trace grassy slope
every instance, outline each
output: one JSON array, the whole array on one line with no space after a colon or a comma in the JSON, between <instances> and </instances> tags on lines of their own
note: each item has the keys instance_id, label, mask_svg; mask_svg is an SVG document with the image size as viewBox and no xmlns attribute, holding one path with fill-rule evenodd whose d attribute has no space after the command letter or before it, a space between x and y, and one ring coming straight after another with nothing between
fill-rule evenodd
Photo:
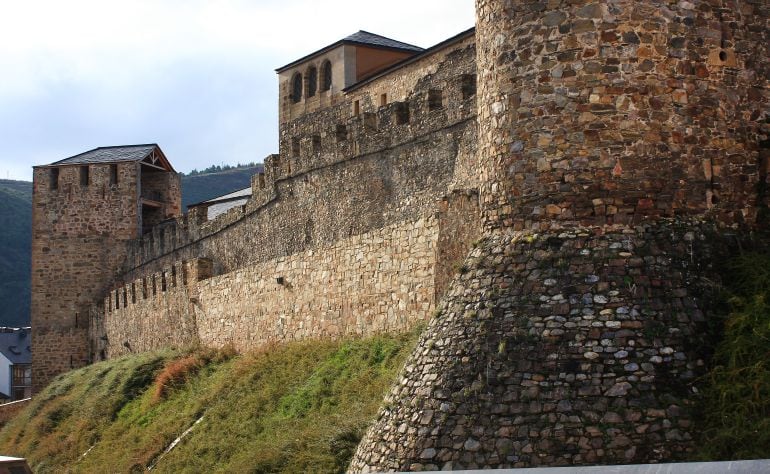
<instances>
[{"instance_id":1,"label":"grassy slope","mask_svg":"<svg viewBox=\"0 0 770 474\"><path fill-rule=\"evenodd\" d=\"M384 395L416 339L416 334L341 341L308 341L279 346L253 354L229 358L226 354L209 352L167 352L143 354L92 365L57 378L27 409L0 431L0 453L27 457L36 473L62 472L66 465L74 472L138 472L157 461L157 472L343 472L366 426L376 413ZM165 447L203 415L202 420L178 446L158 461ZM158 385L167 389L158 399Z\"/></svg>"},{"instance_id":2,"label":"grassy slope","mask_svg":"<svg viewBox=\"0 0 770 474\"><path fill-rule=\"evenodd\" d=\"M0 180L0 326L20 326L29 325L30 283L31 208L32 182Z\"/></svg>"},{"instance_id":3,"label":"grassy slope","mask_svg":"<svg viewBox=\"0 0 770 474\"><path fill-rule=\"evenodd\" d=\"M702 382L703 396L699 403L698 448L696 455L699 460L722 460L767 458L770 451L770 252L749 252L728 262L723 279L725 286L721 299L724 307L715 312L724 314L723 329L718 331L721 340L718 344L711 364L712 368Z\"/></svg>"}]
</instances>

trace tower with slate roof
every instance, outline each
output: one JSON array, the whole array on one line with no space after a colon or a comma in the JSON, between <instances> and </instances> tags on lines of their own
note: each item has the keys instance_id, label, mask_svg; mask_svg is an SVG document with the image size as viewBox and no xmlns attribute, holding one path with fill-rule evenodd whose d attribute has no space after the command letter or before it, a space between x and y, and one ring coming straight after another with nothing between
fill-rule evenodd
<instances>
[{"instance_id":1,"label":"tower with slate roof","mask_svg":"<svg viewBox=\"0 0 770 474\"><path fill-rule=\"evenodd\" d=\"M140 236L143 230L168 218L180 215L181 195L178 176L159 147L154 144L97 148L47 165L34 167L31 302L33 391L37 392L59 373L85 365L89 359L88 308L109 286L124 258L122 242Z\"/></svg>"}]
</instances>

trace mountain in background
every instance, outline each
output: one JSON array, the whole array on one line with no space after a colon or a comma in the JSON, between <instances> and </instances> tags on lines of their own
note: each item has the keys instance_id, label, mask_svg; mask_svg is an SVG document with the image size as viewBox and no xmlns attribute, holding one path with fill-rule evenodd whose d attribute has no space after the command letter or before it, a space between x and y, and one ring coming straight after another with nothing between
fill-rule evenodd
<instances>
[{"instance_id":1,"label":"mountain in background","mask_svg":"<svg viewBox=\"0 0 770 474\"><path fill-rule=\"evenodd\" d=\"M23 181L0 180L0 326L29 326L30 284L31 213L32 205L32 183Z\"/></svg>"},{"instance_id":2,"label":"mountain in background","mask_svg":"<svg viewBox=\"0 0 770 474\"><path fill-rule=\"evenodd\" d=\"M31 235L32 187L31 182L0 179L0 326L28 326L30 321ZM262 164L251 165L231 168L215 166L200 172L195 171L187 175L181 175L183 211L187 211L185 206L203 201L250 186L251 175L262 171Z\"/></svg>"},{"instance_id":3,"label":"mountain in background","mask_svg":"<svg viewBox=\"0 0 770 474\"><path fill-rule=\"evenodd\" d=\"M263 170L263 164L251 164L253 165L223 169L219 167L212 167L199 173L194 171L181 177L182 195L182 205L185 213L188 205L194 204L250 186L251 176Z\"/></svg>"}]
</instances>

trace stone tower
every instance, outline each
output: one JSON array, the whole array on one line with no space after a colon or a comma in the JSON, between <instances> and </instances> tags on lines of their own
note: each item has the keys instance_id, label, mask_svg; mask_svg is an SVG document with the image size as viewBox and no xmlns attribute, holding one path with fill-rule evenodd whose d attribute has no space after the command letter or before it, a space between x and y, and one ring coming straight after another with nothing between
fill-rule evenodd
<instances>
[{"instance_id":1,"label":"stone tower","mask_svg":"<svg viewBox=\"0 0 770 474\"><path fill-rule=\"evenodd\" d=\"M354 472L650 462L685 458L693 447L692 386L704 364L700 324L706 316L698 298L699 281L710 272L698 262L709 253L720 228L748 229L762 224L766 203L768 113L770 105L770 6L763 0L628 1L624 0L578 1L477 0L478 154L485 235L467 259L371 429L358 448L350 469Z\"/></svg>"},{"instance_id":2,"label":"stone tower","mask_svg":"<svg viewBox=\"0 0 770 474\"><path fill-rule=\"evenodd\" d=\"M181 196L178 177L158 145L142 145L98 148L51 164L34 168L31 303L33 392L39 391L57 374L86 364L89 358L88 335L88 308L111 284L115 273L125 258L124 241L138 237L143 229L180 214Z\"/></svg>"}]
</instances>

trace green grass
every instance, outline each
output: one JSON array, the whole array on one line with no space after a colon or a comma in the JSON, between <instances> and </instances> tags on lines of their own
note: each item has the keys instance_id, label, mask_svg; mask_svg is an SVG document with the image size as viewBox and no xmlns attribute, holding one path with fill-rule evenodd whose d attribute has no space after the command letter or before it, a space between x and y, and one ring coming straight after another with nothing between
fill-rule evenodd
<instances>
[{"instance_id":1,"label":"green grass","mask_svg":"<svg viewBox=\"0 0 770 474\"><path fill-rule=\"evenodd\" d=\"M157 462L153 471L175 473L196 472L343 472L368 424L372 421L384 395L417 339L415 334L340 341L306 341L271 347L255 353L232 357L225 352L207 351L146 353L100 363L61 376L33 400L32 404L0 432L0 453L27 457L35 472L139 472ZM171 442L202 416L202 421L168 455L158 458ZM168 384L158 397L157 383ZM195 357L199 364L178 363Z\"/></svg>"},{"instance_id":2,"label":"green grass","mask_svg":"<svg viewBox=\"0 0 770 474\"><path fill-rule=\"evenodd\" d=\"M742 255L729 264L724 277L726 284L724 296L727 315L724 320L723 337L716 349L712 363L712 368L704 379L703 397L698 408L702 422L697 426L699 434L697 458L703 460L724 460L766 458L770 450L770 254L754 252Z\"/></svg>"}]
</instances>

